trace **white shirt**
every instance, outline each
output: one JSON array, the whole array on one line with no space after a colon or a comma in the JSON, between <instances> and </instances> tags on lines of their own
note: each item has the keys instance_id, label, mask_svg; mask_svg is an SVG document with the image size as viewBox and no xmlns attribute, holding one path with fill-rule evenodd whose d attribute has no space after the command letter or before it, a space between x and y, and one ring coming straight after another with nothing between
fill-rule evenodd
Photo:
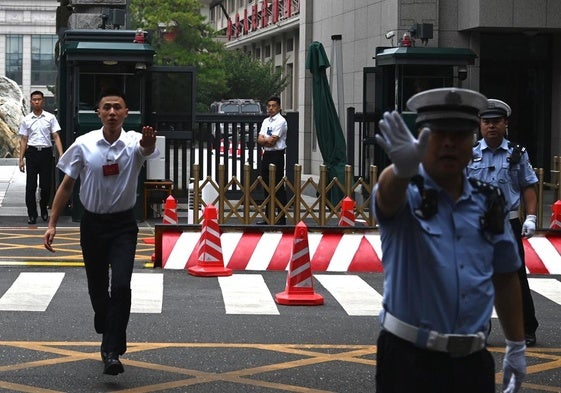
<instances>
[{"instance_id":1,"label":"white shirt","mask_svg":"<svg viewBox=\"0 0 561 393\"><path fill-rule=\"evenodd\" d=\"M26 136L28 137L27 145L37 147L51 147L52 143L51 134L55 133L61 130L61 128L55 116L49 112L43 111L40 115L36 115L32 112L24 117L19 129L19 135Z\"/></svg>"},{"instance_id":2,"label":"white shirt","mask_svg":"<svg viewBox=\"0 0 561 393\"><path fill-rule=\"evenodd\" d=\"M138 176L145 160L159 157L159 152L157 148L150 156L143 156L139 144L143 134L133 131L127 131L122 130L118 140L111 144L103 137L102 128L78 137L60 158L57 167L74 180L80 177L80 189L79 194L80 200L86 210L90 212L99 214L114 213L132 209L136 202ZM104 176L103 165L117 164L119 174Z\"/></svg>"},{"instance_id":3,"label":"white shirt","mask_svg":"<svg viewBox=\"0 0 561 393\"><path fill-rule=\"evenodd\" d=\"M279 113L274 116L268 118L263 121L259 134L267 136L275 135L279 137L277 143L272 147L264 147L264 151L268 151L283 150L287 147L286 143L287 131L287 122L285 118Z\"/></svg>"}]
</instances>

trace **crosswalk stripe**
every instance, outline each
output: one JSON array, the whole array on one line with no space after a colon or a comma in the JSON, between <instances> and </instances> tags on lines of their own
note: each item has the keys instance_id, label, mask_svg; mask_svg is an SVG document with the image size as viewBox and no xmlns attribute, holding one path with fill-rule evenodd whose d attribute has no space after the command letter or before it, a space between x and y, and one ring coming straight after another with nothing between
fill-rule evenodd
<instances>
[{"instance_id":1,"label":"crosswalk stripe","mask_svg":"<svg viewBox=\"0 0 561 393\"><path fill-rule=\"evenodd\" d=\"M313 275L333 296L350 316L378 316L382 308L382 301L383 297L360 277L353 275Z\"/></svg>"},{"instance_id":2,"label":"crosswalk stripe","mask_svg":"<svg viewBox=\"0 0 561 393\"><path fill-rule=\"evenodd\" d=\"M45 311L59 287L65 275L64 273L42 272L22 272L7 291L0 299L0 310L5 311Z\"/></svg>"},{"instance_id":3,"label":"crosswalk stripe","mask_svg":"<svg viewBox=\"0 0 561 393\"><path fill-rule=\"evenodd\" d=\"M132 294L131 305L131 313L162 313L163 295L163 273L133 273L131 281L131 290Z\"/></svg>"},{"instance_id":4,"label":"crosswalk stripe","mask_svg":"<svg viewBox=\"0 0 561 393\"><path fill-rule=\"evenodd\" d=\"M224 277L218 277L219 283L222 293L226 311L226 314L249 314L272 315L280 315L270 291L261 275L253 274L233 274L235 275Z\"/></svg>"},{"instance_id":5,"label":"crosswalk stripe","mask_svg":"<svg viewBox=\"0 0 561 393\"><path fill-rule=\"evenodd\" d=\"M228 277L218 277L226 314L236 314L279 315L279 311L269 288L261 274L235 274ZM0 298L0 311L45 311L62 283L66 273L32 272L21 272L11 286ZM378 316L382 308L382 295L362 278L358 275L340 274L317 274L313 277L331 294L349 316ZM164 273L133 273L131 284L132 294L131 313L162 313L163 301ZM528 278L531 290L557 304L561 305L561 282L557 278ZM497 318L496 312L493 308L492 318Z\"/></svg>"},{"instance_id":6,"label":"crosswalk stripe","mask_svg":"<svg viewBox=\"0 0 561 393\"><path fill-rule=\"evenodd\" d=\"M561 282L555 279L547 278L529 278L528 281L531 289L536 292L545 297L556 303L561 305Z\"/></svg>"}]
</instances>

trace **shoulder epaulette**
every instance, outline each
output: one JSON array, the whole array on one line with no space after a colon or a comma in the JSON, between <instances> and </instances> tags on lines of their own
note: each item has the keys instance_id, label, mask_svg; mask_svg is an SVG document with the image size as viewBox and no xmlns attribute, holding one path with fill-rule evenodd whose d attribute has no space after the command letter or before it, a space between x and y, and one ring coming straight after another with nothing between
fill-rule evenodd
<instances>
[{"instance_id":1,"label":"shoulder epaulette","mask_svg":"<svg viewBox=\"0 0 561 393\"><path fill-rule=\"evenodd\" d=\"M481 193L487 196L497 195L498 196L502 196L502 192L500 188L489 183L473 178L470 177L468 180L472 186L476 191Z\"/></svg>"},{"instance_id":2,"label":"shoulder epaulette","mask_svg":"<svg viewBox=\"0 0 561 393\"><path fill-rule=\"evenodd\" d=\"M486 199L486 212L480 219L481 228L494 234L500 234L504 233L504 220L506 213L505 209L506 205L504 196L500 188L474 178L469 178L469 181L475 191L484 195Z\"/></svg>"},{"instance_id":3,"label":"shoulder epaulette","mask_svg":"<svg viewBox=\"0 0 561 393\"><path fill-rule=\"evenodd\" d=\"M508 158L508 160L511 166L519 163L522 157L526 150L526 148L518 144L514 144L510 141L508 144L509 150L511 147L512 151L512 152Z\"/></svg>"}]
</instances>

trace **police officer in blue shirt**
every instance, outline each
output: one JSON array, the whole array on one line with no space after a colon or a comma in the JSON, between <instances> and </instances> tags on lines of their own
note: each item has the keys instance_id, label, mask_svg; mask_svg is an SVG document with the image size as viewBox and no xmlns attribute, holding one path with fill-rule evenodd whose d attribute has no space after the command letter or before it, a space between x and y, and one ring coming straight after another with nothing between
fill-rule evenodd
<instances>
[{"instance_id":1,"label":"police officer in blue shirt","mask_svg":"<svg viewBox=\"0 0 561 393\"><path fill-rule=\"evenodd\" d=\"M508 125L508 119L512 113L509 105L503 101L489 98L487 107L480 112L480 130L483 138L474 146L472 162L468 166L467 172L468 176L490 183L500 188L506 200L511 226L517 241L519 254L523 262L525 256L522 237L530 238L534 235L536 227L537 194L535 189L538 179L530 163L528 154L525 148L512 143L507 139ZM535 315L535 309L528 282L525 264L523 263L518 271L522 293L525 336L527 346L533 346L536 342L536 331L539 324ZM522 199L526 215L523 225L519 217L519 210Z\"/></svg>"},{"instance_id":2,"label":"police officer in blue shirt","mask_svg":"<svg viewBox=\"0 0 561 393\"><path fill-rule=\"evenodd\" d=\"M486 107L486 97L474 91L454 88L443 88L420 92L406 102L409 109L417 112L416 125L421 130L417 139L412 135L398 112L384 113L376 139L393 163L383 170L373 193L373 208L380 228L384 271L384 309L380 316L382 327L377 343L377 392L467 392L495 392L495 367L493 358L486 348L486 330L495 304L506 339L506 350L503 362L503 388L509 393L518 391L526 372L525 347L520 286L516 272L521 264L500 189L465 176L465 169L472 156L473 135L479 124L478 112Z\"/></svg>"}]
</instances>

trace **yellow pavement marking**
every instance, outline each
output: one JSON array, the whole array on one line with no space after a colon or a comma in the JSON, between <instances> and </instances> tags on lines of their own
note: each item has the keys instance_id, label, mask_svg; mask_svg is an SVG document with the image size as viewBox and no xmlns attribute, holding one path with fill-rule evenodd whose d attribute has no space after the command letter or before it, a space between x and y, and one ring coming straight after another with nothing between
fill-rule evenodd
<instances>
[{"instance_id":1,"label":"yellow pavement marking","mask_svg":"<svg viewBox=\"0 0 561 393\"><path fill-rule=\"evenodd\" d=\"M32 228L21 229L17 228L0 228L0 266L57 266L68 267L83 266L80 242L80 231L78 227L57 228L57 232L53 246L56 253L51 253L44 248L43 241L44 229ZM154 238L154 231L150 228L139 228L138 240L135 260L142 263L149 262L155 250L154 244L144 243L143 238Z\"/></svg>"},{"instance_id":2,"label":"yellow pavement marking","mask_svg":"<svg viewBox=\"0 0 561 393\"><path fill-rule=\"evenodd\" d=\"M123 363L127 366L188 377L120 390L124 392L152 392L218 382L226 382L290 392L313 392L317 393L326 391L305 386L299 386L295 379L289 384L267 380L266 373L277 373L281 371L301 368L324 363L351 363L362 366L371 366L374 372L375 364L376 346L372 345L291 344L213 343L129 343L127 355L123 357ZM17 348L55 355L53 358L9 364L0 366L0 388L26 392L55 392L46 386L40 387L13 383L2 379L8 378L7 373L17 371L21 374L22 370L46 367L60 364L95 360L100 361L98 342L46 342L0 341L0 348L4 354L9 353L9 348ZM249 350L267 352L290 356L289 360L265 355L263 364L229 371L217 371L211 372L133 359L135 355L144 352L153 354L160 350L197 349ZM561 369L561 348L532 348L527 351L527 357L540 361L528 367L528 376L548 371ZM547 392L561 392L561 387L551 379L557 385L544 385L527 382L523 383L524 388ZM488 349L493 353L502 355L504 348L494 347ZM498 384L502 383L502 372L495 375ZM231 370L232 364L227 364L226 368ZM220 363L215 369L220 370Z\"/></svg>"}]
</instances>

